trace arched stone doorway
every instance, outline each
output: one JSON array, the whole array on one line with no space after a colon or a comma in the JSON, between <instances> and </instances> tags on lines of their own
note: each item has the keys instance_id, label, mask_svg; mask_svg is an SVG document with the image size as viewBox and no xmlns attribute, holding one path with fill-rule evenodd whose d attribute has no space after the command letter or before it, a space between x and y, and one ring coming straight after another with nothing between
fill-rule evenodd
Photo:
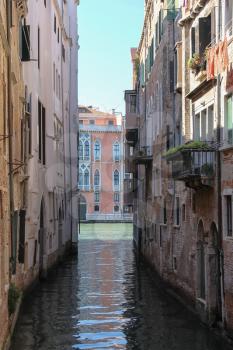
<instances>
[{"instance_id":1,"label":"arched stone doorway","mask_svg":"<svg viewBox=\"0 0 233 350\"><path fill-rule=\"evenodd\" d=\"M82 194L80 197L80 221L86 221L87 207L86 199Z\"/></svg>"},{"instance_id":2,"label":"arched stone doorway","mask_svg":"<svg viewBox=\"0 0 233 350\"><path fill-rule=\"evenodd\" d=\"M42 197L40 208L40 217L38 241L39 241L39 276L42 277L44 268L44 263L45 245L45 214L44 201Z\"/></svg>"},{"instance_id":3,"label":"arched stone doorway","mask_svg":"<svg viewBox=\"0 0 233 350\"><path fill-rule=\"evenodd\" d=\"M210 235L209 239L207 260L208 266L208 294L209 316L209 323L213 324L217 322L222 322L222 310L221 287L221 259L220 240L217 228L215 223L213 222L210 227Z\"/></svg>"}]
</instances>

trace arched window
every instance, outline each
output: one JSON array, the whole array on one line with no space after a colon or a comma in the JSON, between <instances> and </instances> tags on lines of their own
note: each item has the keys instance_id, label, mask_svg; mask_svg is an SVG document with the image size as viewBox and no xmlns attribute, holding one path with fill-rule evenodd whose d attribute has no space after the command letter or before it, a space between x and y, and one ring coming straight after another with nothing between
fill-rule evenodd
<instances>
[{"instance_id":1,"label":"arched window","mask_svg":"<svg viewBox=\"0 0 233 350\"><path fill-rule=\"evenodd\" d=\"M90 176L89 176L90 174L88 169L86 169L84 173L84 186L85 190L89 189L90 181Z\"/></svg>"},{"instance_id":2,"label":"arched window","mask_svg":"<svg viewBox=\"0 0 233 350\"><path fill-rule=\"evenodd\" d=\"M84 158L85 160L89 160L90 158L90 146L89 141L86 140L84 144Z\"/></svg>"},{"instance_id":3,"label":"arched window","mask_svg":"<svg viewBox=\"0 0 233 350\"><path fill-rule=\"evenodd\" d=\"M100 174L98 168L95 172L94 177L94 185L95 187L100 186Z\"/></svg>"},{"instance_id":4,"label":"arched window","mask_svg":"<svg viewBox=\"0 0 233 350\"><path fill-rule=\"evenodd\" d=\"M115 142L113 146L113 157L114 161L119 161L120 159L120 146L118 142Z\"/></svg>"},{"instance_id":5,"label":"arched window","mask_svg":"<svg viewBox=\"0 0 233 350\"><path fill-rule=\"evenodd\" d=\"M79 143L79 159L82 160L83 160L83 143L81 140Z\"/></svg>"},{"instance_id":6,"label":"arched window","mask_svg":"<svg viewBox=\"0 0 233 350\"><path fill-rule=\"evenodd\" d=\"M101 156L101 146L100 141L96 140L98 141L95 141L94 148L94 159L96 160L100 160Z\"/></svg>"},{"instance_id":7,"label":"arched window","mask_svg":"<svg viewBox=\"0 0 233 350\"><path fill-rule=\"evenodd\" d=\"M119 171L117 170L114 171L114 177L113 175L114 179L113 179L114 181L114 190L119 190L120 184L120 178Z\"/></svg>"}]
</instances>

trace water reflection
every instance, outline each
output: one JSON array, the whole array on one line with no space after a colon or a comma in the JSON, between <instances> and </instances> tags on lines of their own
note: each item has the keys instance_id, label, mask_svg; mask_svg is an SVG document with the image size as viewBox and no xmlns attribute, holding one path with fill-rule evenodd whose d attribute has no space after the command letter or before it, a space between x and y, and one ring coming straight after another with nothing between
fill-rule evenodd
<instances>
[{"instance_id":1,"label":"water reflection","mask_svg":"<svg viewBox=\"0 0 233 350\"><path fill-rule=\"evenodd\" d=\"M33 293L25 300L13 341L12 350L40 350L93 349L174 350L229 350L222 340L217 339L209 332L182 306L164 292L157 281L153 279L145 266L136 267L135 257L133 253L131 235L131 225L84 225L82 229L82 238L80 242L78 262L74 260L68 261L57 269L46 282L37 287Z\"/></svg>"}]
</instances>

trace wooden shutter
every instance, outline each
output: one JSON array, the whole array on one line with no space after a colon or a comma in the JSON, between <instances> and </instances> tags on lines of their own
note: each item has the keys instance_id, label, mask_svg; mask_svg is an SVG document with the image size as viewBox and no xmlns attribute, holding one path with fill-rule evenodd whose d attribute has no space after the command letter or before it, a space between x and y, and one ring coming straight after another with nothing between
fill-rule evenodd
<instances>
[{"instance_id":1,"label":"wooden shutter","mask_svg":"<svg viewBox=\"0 0 233 350\"><path fill-rule=\"evenodd\" d=\"M20 210L19 213L19 218L20 222L19 229L19 242L18 259L19 263L23 264L24 263L25 251L25 223L26 211L24 210Z\"/></svg>"},{"instance_id":2,"label":"wooden shutter","mask_svg":"<svg viewBox=\"0 0 233 350\"><path fill-rule=\"evenodd\" d=\"M46 160L46 112L44 107L42 107L42 151L43 163L45 166Z\"/></svg>"},{"instance_id":3,"label":"wooden shutter","mask_svg":"<svg viewBox=\"0 0 233 350\"><path fill-rule=\"evenodd\" d=\"M42 146L41 142L42 138L41 135L42 137L42 130L41 125L42 127L42 106L40 101L38 101L38 133L39 149L39 159L41 162L42 158Z\"/></svg>"}]
</instances>

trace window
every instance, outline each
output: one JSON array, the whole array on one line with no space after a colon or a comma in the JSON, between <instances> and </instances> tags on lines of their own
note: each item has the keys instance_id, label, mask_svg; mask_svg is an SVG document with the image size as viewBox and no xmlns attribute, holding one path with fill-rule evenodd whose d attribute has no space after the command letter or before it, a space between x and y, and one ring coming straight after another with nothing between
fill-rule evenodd
<instances>
[{"instance_id":1,"label":"window","mask_svg":"<svg viewBox=\"0 0 233 350\"><path fill-rule=\"evenodd\" d=\"M214 137L214 109L213 105L212 105L207 108L203 109L200 113L197 113L194 117L194 139L198 141L200 140L203 141L213 141Z\"/></svg>"},{"instance_id":2,"label":"window","mask_svg":"<svg viewBox=\"0 0 233 350\"><path fill-rule=\"evenodd\" d=\"M211 13L209 16L205 17L199 19L199 52L200 56L203 56L205 52L206 47L210 44L212 39L211 34Z\"/></svg>"},{"instance_id":3,"label":"window","mask_svg":"<svg viewBox=\"0 0 233 350\"><path fill-rule=\"evenodd\" d=\"M186 207L184 203L182 206L182 218L183 222L186 221Z\"/></svg>"},{"instance_id":4,"label":"window","mask_svg":"<svg viewBox=\"0 0 233 350\"><path fill-rule=\"evenodd\" d=\"M120 206L116 205L114 207L114 212L119 212L119 207Z\"/></svg>"},{"instance_id":5,"label":"window","mask_svg":"<svg viewBox=\"0 0 233 350\"><path fill-rule=\"evenodd\" d=\"M40 69L40 29L38 26L38 69Z\"/></svg>"},{"instance_id":6,"label":"window","mask_svg":"<svg viewBox=\"0 0 233 350\"><path fill-rule=\"evenodd\" d=\"M79 182L79 189L82 189L84 184L84 180L83 173L82 171L79 171L79 180L78 178Z\"/></svg>"},{"instance_id":7,"label":"window","mask_svg":"<svg viewBox=\"0 0 233 350\"><path fill-rule=\"evenodd\" d=\"M90 146L88 141L85 141L84 148L84 158L85 160L89 160L90 156Z\"/></svg>"},{"instance_id":8,"label":"window","mask_svg":"<svg viewBox=\"0 0 233 350\"><path fill-rule=\"evenodd\" d=\"M226 127L227 139L228 143L233 144L233 95L228 95L226 99Z\"/></svg>"},{"instance_id":9,"label":"window","mask_svg":"<svg viewBox=\"0 0 233 350\"><path fill-rule=\"evenodd\" d=\"M45 160L46 156L46 111L44 107L41 103L42 102L38 101L38 125L39 151L39 161L44 165L45 165L46 159Z\"/></svg>"},{"instance_id":10,"label":"window","mask_svg":"<svg viewBox=\"0 0 233 350\"><path fill-rule=\"evenodd\" d=\"M90 174L88 169L86 169L84 173L84 187L86 190L89 189L90 183Z\"/></svg>"},{"instance_id":11,"label":"window","mask_svg":"<svg viewBox=\"0 0 233 350\"><path fill-rule=\"evenodd\" d=\"M83 157L83 144L80 140L79 145L79 159L81 160L85 159Z\"/></svg>"},{"instance_id":12,"label":"window","mask_svg":"<svg viewBox=\"0 0 233 350\"><path fill-rule=\"evenodd\" d=\"M56 85L56 74L55 63L53 63L53 87L55 93Z\"/></svg>"},{"instance_id":13,"label":"window","mask_svg":"<svg viewBox=\"0 0 233 350\"><path fill-rule=\"evenodd\" d=\"M180 198L178 197L176 197L175 202L175 225L179 226L180 224Z\"/></svg>"},{"instance_id":14,"label":"window","mask_svg":"<svg viewBox=\"0 0 233 350\"><path fill-rule=\"evenodd\" d=\"M130 95L129 97L130 109L130 113L136 113L136 95Z\"/></svg>"},{"instance_id":15,"label":"window","mask_svg":"<svg viewBox=\"0 0 233 350\"><path fill-rule=\"evenodd\" d=\"M100 173L98 169L95 171L94 178L94 186L96 190L98 188L99 190L100 184Z\"/></svg>"},{"instance_id":16,"label":"window","mask_svg":"<svg viewBox=\"0 0 233 350\"><path fill-rule=\"evenodd\" d=\"M90 159L90 135L87 133L82 133L81 131L79 139L79 159L82 160L89 161Z\"/></svg>"},{"instance_id":17,"label":"window","mask_svg":"<svg viewBox=\"0 0 233 350\"><path fill-rule=\"evenodd\" d=\"M94 192L94 201L95 203L99 203L100 201L100 193L98 192Z\"/></svg>"},{"instance_id":18,"label":"window","mask_svg":"<svg viewBox=\"0 0 233 350\"><path fill-rule=\"evenodd\" d=\"M21 30L20 45L21 57L21 61L26 62L26 61L30 61L30 26L25 24L22 24L20 21Z\"/></svg>"},{"instance_id":19,"label":"window","mask_svg":"<svg viewBox=\"0 0 233 350\"><path fill-rule=\"evenodd\" d=\"M94 125L95 124L95 120L90 120L89 123L90 125Z\"/></svg>"},{"instance_id":20,"label":"window","mask_svg":"<svg viewBox=\"0 0 233 350\"><path fill-rule=\"evenodd\" d=\"M83 120L79 120L79 124L82 125L83 125Z\"/></svg>"},{"instance_id":21,"label":"window","mask_svg":"<svg viewBox=\"0 0 233 350\"><path fill-rule=\"evenodd\" d=\"M114 124L113 120L109 120L108 123L108 125L114 125Z\"/></svg>"},{"instance_id":22,"label":"window","mask_svg":"<svg viewBox=\"0 0 233 350\"><path fill-rule=\"evenodd\" d=\"M120 196L119 192L115 192L114 195L114 202L119 203L120 201Z\"/></svg>"},{"instance_id":23,"label":"window","mask_svg":"<svg viewBox=\"0 0 233 350\"><path fill-rule=\"evenodd\" d=\"M62 44L62 53L63 61L65 62L66 53L65 50L64 44Z\"/></svg>"},{"instance_id":24,"label":"window","mask_svg":"<svg viewBox=\"0 0 233 350\"><path fill-rule=\"evenodd\" d=\"M95 205L94 207L94 211L97 212L101 211L100 210L100 209L99 205Z\"/></svg>"},{"instance_id":25,"label":"window","mask_svg":"<svg viewBox=\"0 0 233 350\"><path fill-rule=\"evenodd\" d=\"M120 146L118 142L116 142L113 146L113 157L114 161L119 161L120 159Z\"/></svg>"},{"instance_id":26,"label":"window","mask_svg":"<svg viewBox=\"0 0 233 350\"><path fill-rule=\"evenodd\" d=\"M56 33L57 29L56 20L56 16L54 14L54 33Z\"/></svg>"},{"instance_id":27,"label":"window","mask_svg":"<svg viewBox=\"0 0 233 350\"><path fill-rule=\"evenodd\" d=\"M96 140L98 141L95 141L94 148L94 159L96 160L100 160L101 156L101 148L100 141Z\"/></svg>"},{"instance_id":28,"label":"window","mask_svg":"<svg viewBox=\"0 0 233 350\"><path fill-rule=\"evenodd\" d=\"M166 200L164 200L163 213L163 223L166 224L167 224L167 205Z\"/></svg>"},{"instance_id":29,"label":"window","mask_svg":"<svg viewBox=\"0 0 233 350\"><path fill-rule=\"evenodd\" d=\"M226 226L226 234L228 237L232 237L233 235L233 216L232 209L233 211L232 198L233 198L232 195L226 195L225 198L225 206L226 218L225 216L226 223L225 228Z\"/></svg>"},{"instance_id":30,"label":"window","mask_svg":"<svg viewBox=\"0 0 233 350\"><path fill-rule=\"evenodd\" d=\"M116 170L114 172L113 178L114 176L114 189L119 189L120 185L120 177L119 172L120 171Z\"/></svg>"}]
</instances>

